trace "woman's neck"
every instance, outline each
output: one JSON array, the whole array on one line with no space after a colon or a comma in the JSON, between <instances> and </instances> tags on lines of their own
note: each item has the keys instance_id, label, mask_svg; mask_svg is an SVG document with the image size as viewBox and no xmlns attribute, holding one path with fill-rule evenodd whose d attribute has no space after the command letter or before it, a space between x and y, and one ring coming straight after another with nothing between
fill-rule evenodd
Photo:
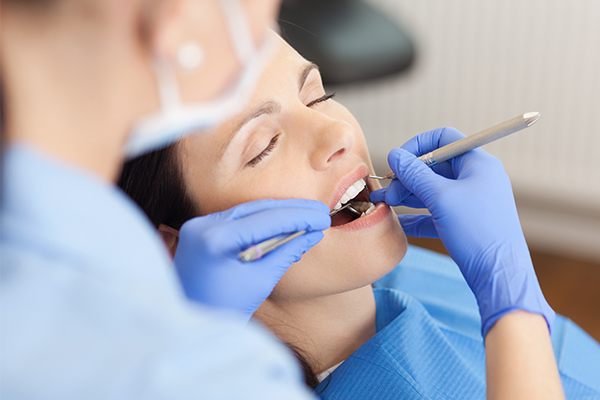
<instances>
[{"instance_id":1,"label":"woman's neck","mask_svg":"<svg viewBox=\"0 0 600 400\"><path fill-rule=\"evenodd\" d=\"M283 341L299 350L306 359L316 373L322 372L346 359L364 343L372 337L375 333L376 306L372 287L368 285L348 292L301 301L286 302L269 299L261 307L255 316L268 327Z\"/></svg>"}]
</instances>

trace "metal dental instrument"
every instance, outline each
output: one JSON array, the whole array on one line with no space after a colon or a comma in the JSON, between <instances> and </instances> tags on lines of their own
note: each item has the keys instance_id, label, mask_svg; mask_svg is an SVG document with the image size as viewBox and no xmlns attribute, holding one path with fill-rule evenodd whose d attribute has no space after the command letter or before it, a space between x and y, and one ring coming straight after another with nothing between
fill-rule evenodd
<instances>
[{"instance_id":1,"label":"metal dental instrument","mask_svg":"<svg viewBox=\"0 0 600 400\"><path fill-rule=\"evenodd\" d=\"M465 153L469 151L494 141L531 126L540 118L541 114L538 112L528 112L491 127L425 154L417 157L430 167ZM395 179L395 174L391 172L384 176L370 175L369 178L378 180Z\"/></svg>"},{"instance_id":2,"label":"metal dental instrument","mask_svg":"<svg viewBox=\"0 0 600 400\"><path fill-rule=\"evenodd\" d=\"M264 241L248 248L238 254L239 259L244 262L251 262L259 259L270 252L296 238L306 234L305 229L291 234L278 236ZM347 209L357 215L362 215L362 213L351 206L351 201L340 208L330 212L330 216L333 216L342 210Z\"/></svg>"},{"instance_id":3,"label":"metal dental instrument","mask_svg":"<svg viewBox=\"0 0 600 400\"><path fill-rule=\"evenodd\" d=\"M340 208L336 210L331 211L329 214L330 216L334 216L335 215L341 211L345 209L347 209L356 215L361 215L362 213L352 206L352 201L349 201L349 202Z\"/></svg>"}]
</instances>

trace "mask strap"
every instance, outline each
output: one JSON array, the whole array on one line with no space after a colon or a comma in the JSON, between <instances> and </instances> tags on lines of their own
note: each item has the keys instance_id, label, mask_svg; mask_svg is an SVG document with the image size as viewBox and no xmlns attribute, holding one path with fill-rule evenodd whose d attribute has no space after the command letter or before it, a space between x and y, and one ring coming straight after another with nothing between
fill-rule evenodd
<instances>
[{"instance_id":1,"label":"mask strap","mask_svg":"<svg viewBox=\"0 0 600 400\"><path fill-rule=\"evenodd\" d=\"M133 128L125 148L127 157L132 158L151 150L166 146L175 142L188 134L208 129L235 113L250 96L266 64L276 49L277 41L274 36L268 35L256 51L241 6L237 0L222 0L227 10L231 39L235 46L243 68L240 76L217 98L204 103L185 104L180 97L179 84L174 70L171 65L164 60L155 58L153 65L160 98L161 108L159 112L141 119Z\"/></svg>"},{"instance_id":2,"label":"mask strap","mask_svg":"<svg viewBox=\"0 0 600 400\"><path fill-rule=\"evenodd\" d=\"M223 7L227 23L230 33L230 37L234 45L238 58L242 64L249 62L256 54L246 16L239 0L222 0L221 3ZM154 63L154 67L158 81L160 101L163 109L168 112L174 111L180 108L181 104L181 97L177 80L176 75L171 66L163 60L157 58Z\"/></svg>"},{"instance_id":3,"label":"mask strap","mask_svg":"<svg viewBox=\"0 0 600 400\"><path fill-rule=\"evenodd\" d=\"M181 100L179 88L175 74L171 66L164 60L156 58L153 63L153 67L155 71L161 106L162 109L169 113L179 108L181 104Z\"/></svg>"},{"instance_id":4,"label":"mask strap","mask_svg":"<svg viewBox=\"0 0 600 400\"><path fill-rule=\"evenodd\" d=\"M246 62L255 52L250 26L248 24L248 20L241 4L239 0L221 0L221 4L225 15L230 34L230 37L234 45L236 53L242 64Z\"/></svg>"}]
</instances>

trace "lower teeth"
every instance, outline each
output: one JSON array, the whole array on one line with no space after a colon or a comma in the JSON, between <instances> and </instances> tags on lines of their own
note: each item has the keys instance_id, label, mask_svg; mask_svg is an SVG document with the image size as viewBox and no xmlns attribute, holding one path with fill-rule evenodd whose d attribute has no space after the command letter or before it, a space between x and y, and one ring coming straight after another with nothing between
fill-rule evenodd
<instances>
[{"instance_id":1,"label":"lower teeth","mask_svg":"<svg viewBox=\"0 0 600 400\"><path fill-rule=\"evenodd\" d=\"M353 201L355 202L351 202L351 207L355 210L361 213L363 213L367 211L371 203L370 202L358 201Z\"/></svg>"},{"instance_id":2,"label":"lower teeth","mask_svg":"<svg viewBox=\"0 0 600 400\"><path fill-rule=\"evenodd\" d=\"M366 211L361 214L361 217L368 215L374 211L375 207L374 205L371 205Z\"/></svg>"},{"instance_id":3,"label":"lower teeth","mask_svg":"<svg viewBox=\"0 0 600 400\"><path fill-rule=\"evenodd\" d=\"M351 202L351 207L355 210L361 213L360 217L370 214L375 208L374 204L373 204L369 202L361 201Z\"/></svg>"},{"instance_id":4,"label":"lower teeth","mask_svg":"<svg viewBox=\"0 0 600 400\"><path fill-rule=\"evenodd\" d=\"M363 214L368 215L371 213L375 210L375 205L373 204L371 204L368 210Z\"/></svg>"}]
</instances>

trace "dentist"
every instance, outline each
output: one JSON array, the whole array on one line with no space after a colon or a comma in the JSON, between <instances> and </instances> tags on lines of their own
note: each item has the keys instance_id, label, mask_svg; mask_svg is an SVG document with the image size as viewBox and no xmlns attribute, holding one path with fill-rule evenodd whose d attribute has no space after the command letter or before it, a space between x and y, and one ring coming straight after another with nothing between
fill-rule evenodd
<instances>
[{"instance_id":1,"label":"dentist","mask_svg":"<svg viewBox=\"0 0 600 400\"><path fill-rule=\"evenodd\" d=\"M278 1L239 0L1 0L0 76L4 102L2 127L3 153L0 223L0 313L2 317L0 380L0 398L92 399L99 398L310 398L291 355L247 320L294 261L317 242L330 222L326 205L302 200L253 202L197 221L182 232L183 249L173 269L162 243L138 209L113 185L124 160L165 146L188 134L207 130L233 114L250 94L270 51L268 28L275 19ZM269 237L302 229L310 232L249 267L236 262L237 251ZM183 279L185 294L197 303L186 301L178 277ZM216 314L217 307L231 312Z\"/></svg>"}]
</instances>

